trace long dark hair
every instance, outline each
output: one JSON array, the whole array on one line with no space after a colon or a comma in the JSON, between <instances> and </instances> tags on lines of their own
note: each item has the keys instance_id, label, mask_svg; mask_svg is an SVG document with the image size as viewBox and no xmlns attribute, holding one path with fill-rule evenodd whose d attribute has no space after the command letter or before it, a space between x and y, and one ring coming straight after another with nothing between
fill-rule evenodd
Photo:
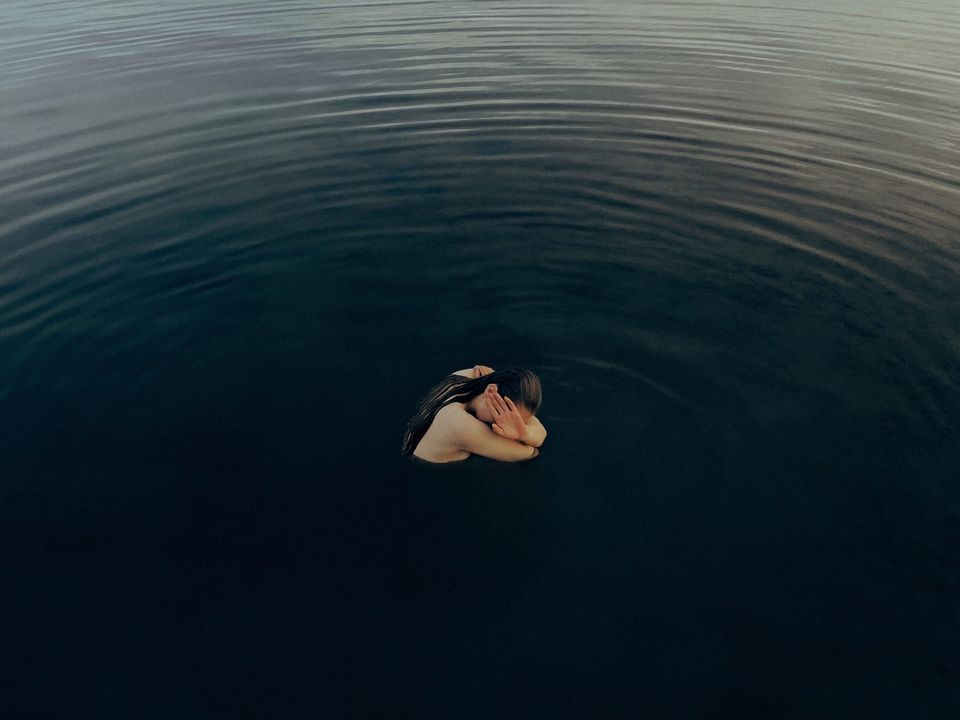
<instances>
[{"instance_id":1,"label":"long dark hair","mask_svg":"<svg viewBox=\"0 0 960 720\"><path fill-rule=\"evenodd\" d=\"M429 428L437 412L443 407L453 402L468 402L485 391L486 387L492 383L496 384L498 393L502 396L509 397L516 405L525 407L532 413L536 413L542 402L541 384L537 375L529 370L509 368L496 371L478 378L469 378L457 375L449 376L432 388L420 403L417 412L409 422L403 440L401 454L411 455Z\"/></svg>"}]
</instances>

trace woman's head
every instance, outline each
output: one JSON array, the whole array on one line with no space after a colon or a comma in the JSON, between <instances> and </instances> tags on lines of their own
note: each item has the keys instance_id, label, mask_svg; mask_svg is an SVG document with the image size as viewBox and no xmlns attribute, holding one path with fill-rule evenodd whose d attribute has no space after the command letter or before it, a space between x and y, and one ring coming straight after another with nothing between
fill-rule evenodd
<instances>
[{"instance_id":1,"label":"woman's head","mask_svg":"<svg viewBox=\"0 0 960 720\"><path fill-rule=\"evenodd\" d=\"M539 410L542 400L541 384L537 375L530 370L509 368L495 371L479 378L468 378L460 376L450 376L433 388L421 402L418 411L410 421L404 437L402 454L411 454L428 429L439 409L452 402L465 403L474 411L478 419L489 424L493 422L493 416L487 403L487 398L493 391L511 399L526 420Z\"/></svg>"},{"instance_id":2,"label":"woman's head","mask_svg":"<svg viewBox=\"0 0 960 720\"><path fill-rule=\"evenodd\" d=\"M468 402L468 406L474 411L478 419L489 424L494 422L494 417L489 407L488 398L493 393L497 393L502 397L512 400L525 420L536 414L542 401L542 393L539 378L529 370L519 369L504 369L476 379L482 387L482 391L478 393Z\"/></svg>"}]
</instances>

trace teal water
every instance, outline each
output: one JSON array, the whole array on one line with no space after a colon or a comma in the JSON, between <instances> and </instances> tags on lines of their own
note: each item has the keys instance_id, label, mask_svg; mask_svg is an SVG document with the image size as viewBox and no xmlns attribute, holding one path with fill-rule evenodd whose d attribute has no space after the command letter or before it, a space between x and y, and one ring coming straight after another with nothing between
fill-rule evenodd
<instances>
[{"instance_id":1,"label":"teal water","mask_svg":"<svg viewBox=\"0 0 960 720\"><path fill-rule=\"evenodd\" d=\"M0 480L2 705L11 717L627 717L668 718L953 717L960 709L960 90L960 11L953 2L709 3L322 2L9 0L0 6ZM456 467L430 468L399 456L400 435L421 394L446 372L476 364L529 366L542 376L548 443L535 463L509 467L474 458Z\"/></svg>"}]
</instances>

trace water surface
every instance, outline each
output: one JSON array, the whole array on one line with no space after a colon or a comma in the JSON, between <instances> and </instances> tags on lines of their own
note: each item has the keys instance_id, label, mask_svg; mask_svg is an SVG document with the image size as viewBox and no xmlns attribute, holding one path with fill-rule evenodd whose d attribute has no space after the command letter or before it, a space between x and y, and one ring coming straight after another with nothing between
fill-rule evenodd
<instances>
[{"instance_id":1,"label":"water surface","mask_svg":"<svg viewBox=\"0 0 960 720\"><path fill-rule=\"evenodd\" d=\"M10 655L7 698L19 717L499 717L950 717L960 709L960 281L960 12L953 2L687 3L343 2L9 1L0 6L0 520L5 542L0 646ZM398 456L402 428L422 393L446 372L475 364L530 366L542 376L548 442L537 462L509 467L475 458L455 467L429 468Z\"/></svg>"}]
</instances>

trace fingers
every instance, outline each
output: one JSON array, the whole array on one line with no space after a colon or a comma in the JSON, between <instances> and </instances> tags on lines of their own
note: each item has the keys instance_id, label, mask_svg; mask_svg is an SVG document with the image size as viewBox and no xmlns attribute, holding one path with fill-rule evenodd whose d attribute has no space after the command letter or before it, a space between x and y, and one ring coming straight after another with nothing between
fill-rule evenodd
<instances>
[{"instance_id":1,"label":"fingers","mask_svg":"<svg viewBox=\"0 0 960 720\"><path fill-rule=\"evenodd\" d=\"M499 405L500 396L498 392L498 388L496 384L492 383L485 388L484 392L490 405L495 406Z\"/></svg>"},{"instance_id":2,"label":"fingers","mask_svg":"<svg viewBox=\"0 0 960 720\"><path fill-rule=\"evenodd\" d=\"M522 419L518 409L511 399L500 395L496 385L492 383L485 388L485 392L489 405L496 418L503 414L510 414Z\"/></svg>"},{"instance_id":3,"label":"fingers","mask_svg":"<svg viewBox=\"0 0 960 720\"><path fill-rule=\"evenodd\" d=\"M519 412L516 408L512 401L509 397L499 396L502 404L502 408L504 412L519 415Z\"/></svg>"}]
</instances>

